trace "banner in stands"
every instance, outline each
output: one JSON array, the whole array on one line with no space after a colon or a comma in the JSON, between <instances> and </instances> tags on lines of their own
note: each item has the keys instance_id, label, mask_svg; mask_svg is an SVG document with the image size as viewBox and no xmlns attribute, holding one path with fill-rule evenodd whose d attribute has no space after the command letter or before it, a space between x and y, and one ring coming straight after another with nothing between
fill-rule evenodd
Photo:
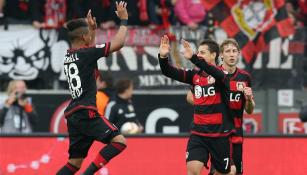
<instances>
[{"instance_id":1,"label":"banner in stands","mask_svg":"<svg viewBox=\"0 0 307 175\"><path fill-rule=\"evenodd\" d=\"M181 175L186 173L185 151L188 138L182 137L149 137L129 138L128 136L127 141L128 147L117 157L113 159L102 169L96 175ZM0 138L0 150L1 154L0 159L0 175L32 175L36 174L43 175L53 175L67 162L68 156L68 148L69 142L67 138L48 138L15 137L11 138ZM262 175L267 174L271 175L290 174L302 175L306 173L306 167L301 165L306 160L307 150L307 145L306 138L245 138L243 147L244 153L243 159L244 173L250 175ZM87 158L85 159L80 172L84 172L84 170L95 157L103 145L99 143L95 142L90 150ZM203 168L201 175L208 175L208 170ZM266 157L264 162L264 155L271 155Z\"/></svg>"},{"instance_id":2,"label":"banner in stands","mask_svg":"<svg viewBox=\"0 0 307 175\"><path fill-rule=\"evenodd\" d=\"M133 97L134 106L137 116L145 129L144 132L149 134L162 133L172 134L185 133L189 132L189 128L192 121L193 106L187 104L185 100L186 96L183 94L167 94L135 94ZM66 133L67 131L66 122L63 113L68 103L69 96L66 94L34 94L31 95L33 103L36 107L39 116L39 123L34 126L34 131L39 132ZM261 113L256 113L251 115L247 115L244 117L243 128L246 133L251 134L255 134L260 132L262 128L262 117Z\"/></svg>"},{"instance_id":3,"label":"banner in stands","mask_svg":"<svg viewBox=\"0 0 307 175\"><path fill-rule=\"evenodd\" d=\"M188 86L163 76L160 70L157 55L159 51L159 46L160 36L165 33L171 34L171 63L179 67L193 68L193 65L182 57L179 52L181 50L180 39L183 38L191 42L193 47L196 49L196 45L206 36L206 27L193 31L185 27L174 27L167 31L158 31L140 27L138 28L131 28L127 40L127 46L121 49L119 52L111 54L107 59L102 58L98 62L98 66L101 71L112 71L114 78L125 77L133 79L135 83L135 89L180 89L184 88L188 89ZM16 79L33 80L36 82L30 88L52 88L54 84L54 80L66 81L63 72L63 60L66 50L69 46L62 31L58 33L53 30L38 30L34 29L30 26L16 26L12 25L7 32L0 28L0 80ZM241 57L238 66L251 72L253 79L253 88L276 88L280 87L287 88L300 88L303 80L302 71L302 63L304 60L304 42L306 33L303 28L298 28L294 35L284 38L275 38L270 41L264 51L258 54L253 64L246 64ZM115 34L115 30L110 30L106 31L97 31L97 43L109 41ZM220 29L216 29L215 36L219 43L226 38L226 34Z\"/></svg>"},{"instance_id":4,"label":"banner in stands","mask_svg":"<svg viewBox=\"0 0 307 175\"><path fill-rule=\"evenodd\" d=\"M10 25L9 30L0 29L0 79L16 79L31 80L42 81L41 83L48 87L47 85L53 84L53 80L58 79L62 71L63 62L63 58L69 46L67 39L60 35L60 32L53 30L39 30L35 29L31 26L23 25Z\"/></svg>"}]
</instances>

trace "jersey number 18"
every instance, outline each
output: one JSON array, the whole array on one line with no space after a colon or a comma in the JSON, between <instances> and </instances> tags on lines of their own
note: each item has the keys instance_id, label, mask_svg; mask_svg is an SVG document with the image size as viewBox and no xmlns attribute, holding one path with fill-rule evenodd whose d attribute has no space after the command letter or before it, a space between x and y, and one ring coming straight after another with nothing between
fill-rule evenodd
<instances>
[{"instance_id":1,"label":"jersey number 18","mask_svg":"<svg viewBox=\"0 0 307 175\"><path fill-rule=\"evenodd\" d=\"M67 65L64 65L64 72L67 78L68 83L72 98L75 99L81 96L82 92L81 84L81 80L78 74L79 74L79 71L77 65L75 63L71 63Z\"/></svg>"}]
</instances>

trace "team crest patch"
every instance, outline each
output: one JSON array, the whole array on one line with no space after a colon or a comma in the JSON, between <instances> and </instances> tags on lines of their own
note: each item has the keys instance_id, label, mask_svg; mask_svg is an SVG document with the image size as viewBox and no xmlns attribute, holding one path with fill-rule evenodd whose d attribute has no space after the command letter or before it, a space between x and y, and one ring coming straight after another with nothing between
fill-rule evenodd
<instances>
[{"instance_id":1,"label":"team crest patch","mask_svg":"<svg viewBox=\"0 0 307 175\"><path fill-rule=\"evenodd\" d=\"M215 83L215 78L211 76L209 76L207 77L208 81L208 84L212 84Z\"/></svg>"},{"instance_id":2,"label":"team crest patch","mask_svg":"<svg viewBox=\"0 0 307 175\"><path fill-rule=\"evenodd\" d=\"M277 11L274 5L274 0L262 0L258 1L248 0L238 0L236 4L232 7L231 12L234 19L241 31L252 40L256 37L259 32L260 32L272 23L277 13Z\"/></svg>"},{"instance_id":3,"label":"team crest patch","mask_svg":"<svg viewBox=\"0 0 307 175\"><path fill-rule=\"evenodd\" d=\"M243 91L244 89L245 86L246 88L245 82L237 82L236 85L238 91Z\"/></svg>"},{"instance_id":4,"label":"team crest patch","mask_svg":"<svg viewBox=\"0 0 307 175\"><path fill-rule=\"evenodd\" d=\"M201 86L197 85L194 87L194 94L196 99L199 99L202 95L202 90Z\"/></svg>"}]
</instances>

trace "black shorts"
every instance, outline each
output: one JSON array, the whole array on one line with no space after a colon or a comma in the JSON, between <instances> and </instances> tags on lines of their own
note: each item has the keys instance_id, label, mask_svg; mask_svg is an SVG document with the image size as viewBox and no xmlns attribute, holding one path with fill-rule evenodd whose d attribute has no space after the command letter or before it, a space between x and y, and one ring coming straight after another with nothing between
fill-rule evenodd
<instances>
[{"instance_id":1,"label":"black shorts","mask_svg":"<svg viewBox=\"0 0 307 175\"><path fill-rule=\"evenodd\" d=\"M115 125L109 122L106 118L102 117L95 111L85 109L87 110L80 110L75 112L67 118L67 124L69 136L69 158L86 158L88 151L94 140L99 141L103 143L110 143L111 139L120 134L118 130Z\"/></svg>"},{"instance_id":2,"label":"black shorts","mask_svg":"<svg viewBox=\"0 0 307 175\"><path fill-rule=\"evenodd\" d=\"M226 173L230 172L231 150L232 150L229 137L206 137L195 135L192 134L189 139L187 147L186 158L187 162L195 160L202 161L207 168L207 163L209 159L209 154L211 157L211 163L212 163L218 172L222 173Z\"/></svg>"},{"instance_id":3,"label":"black shorts","mask_svg":"<svg viewBox=\"0 0 307 175\"><path fill-rule=\"evenodd\" d=\"M236 168L237 175L238 174L243 174L243 169L242 154L243 149L242 147L242 143L233 143L233 161Z\"/></svg>"}]
</instances>

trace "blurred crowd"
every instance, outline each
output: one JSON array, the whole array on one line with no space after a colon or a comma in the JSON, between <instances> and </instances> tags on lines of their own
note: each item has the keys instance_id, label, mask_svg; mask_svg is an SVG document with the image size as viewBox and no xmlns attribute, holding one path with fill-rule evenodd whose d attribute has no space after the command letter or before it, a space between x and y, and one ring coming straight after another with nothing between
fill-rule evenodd
<instances>
[{"instance_id":1,"label":"blurred crowd","mask_svg":"<svg viewBox=\"0 0 307 175\"><path fill-rule=\"evenodd\" d=\"M115 0L0 0L0 19L1 23L12 24L31 24L37 28L56 28L60 27L68 20L75 18L84 17L88 10L92 9L93 15L97 18L100 28L105 29L115 27L119 22L115 15ZM168 27L170 25L185 25L192 29L196 29L201 25L213 25L212 15L205 10L202 0L126 0L128 4L129 20L129 25L135 25L155 27L156 26ZM307 0L287 0L287 10L293 21L296 26L302 26L307 24Z\"/></svg>"},{"instance_id":2,"label":"blurred crowd","mask_svg":"<svg viewBox=\"0 0 307 175\"><path fill-rule=\"evenodd\" d=\"M92 9L92 13L97 19L98 25L103 29L115 27L120 22L114 13L115 9L115 0L0 0L0 17L2 22L9 24L23 23L30 24L37 28L56 28L60 27L68 20L85 16L89 9ZM181 24L186 25L193 29L197 29L199 25L206 25L207 19L207 14L202 4L201 0L192 0L194 1L186 0L127 0L128 6L129 19L128 23L129 25L152 26L162 26L166 27L170 25L179 25Z\"/></svg>"}]
</instances>

